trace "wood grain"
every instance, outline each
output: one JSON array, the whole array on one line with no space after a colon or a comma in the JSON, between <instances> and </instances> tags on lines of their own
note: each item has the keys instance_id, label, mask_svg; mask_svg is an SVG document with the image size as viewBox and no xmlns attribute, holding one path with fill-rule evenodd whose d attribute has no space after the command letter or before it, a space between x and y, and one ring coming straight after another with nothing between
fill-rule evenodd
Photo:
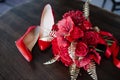
<instances>
[{"instance_id":1,"label":"wood grain","mask_svg":"<svg viewBox=\"0 0 120 80\"><path fill-rule=\"evenodd\" d=\"M31 25L39 25L41 15L43 8L45 4L50 3L52 6L54 10L55 16L55 22L56 22L61 19L64 12L71 10L75 10L79 9L82 10L83 2L74 0L33 0L33 1L23 5L17 7L11 10L2 16L0 18L0 80L70 80L69 72L67 67L64 66L61 62L57 62L51 65L47 66L43 65L43 63L50 59L52 56L52 52L51 47L49 48L45 51L40 51L37 44L35 46L33 49L32 53L33 57L33 61L29 63L26 61L17 49L14 41L16 40L25 33L26 29ZM90 15L91 22L95 25L99 26L100 28L108 31L114 34L115 37L120 40L120 16L115 15L99 8L92 5L90 6L91 10ZM98 80L120 80L120 69L116 68L112 62L112 59L109 59L103 58L102 62L101 60L101 65L97 65L97 70ZM92 80L90 76L83 70L81 70L82 76L79 76L77 80Z\"/></svg>"}]
</instances>

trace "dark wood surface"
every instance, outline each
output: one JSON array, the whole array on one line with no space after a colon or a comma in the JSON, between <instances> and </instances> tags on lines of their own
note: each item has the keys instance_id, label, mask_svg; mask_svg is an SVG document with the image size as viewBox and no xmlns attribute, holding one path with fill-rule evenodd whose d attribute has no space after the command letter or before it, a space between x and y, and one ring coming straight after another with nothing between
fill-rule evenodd
<instances>
[{"instance_id":1,"label":"dark wood surface","mask_svg":"<svg viewBox=\"0 0 120 80\"><path fill-rule=\"evenodd\" d=\"M51 65L46 66L42 64L52 57L52 52L51 47L49 48L45 51L41 51L38 49L38 45L36 44L32 52L33 58L32 62L28 63L23 57L17 49L14 41L16 40L25 33L26 29L31 25L39 25L40 20L40 16L42 11L45 4L50 3L52 6L54 10L55 14L55 22L62 18L63 13L70 10L75 10L79 9L82 10L83 3L79 1L71 0L33 0L32 2L19 6L11 10L2 16L0 18L0 80L70 80L69 72L67 67L64 66L61 62L57 62ZM92 6L91 7L90 18L93 24L99 26L100 28L110 32L114 34L115 37L119 40L120 40L120 16L115 15L99 8ZM120 80L120 69L116 68L112 62L112 59L106 59L104 56L101 62L101 65L97 65L97 70L98 80ZM76 80L92 80L92 78L83 70L81 70L82 76L78 76L78 79Z\"/></svg>"}]
</instances>

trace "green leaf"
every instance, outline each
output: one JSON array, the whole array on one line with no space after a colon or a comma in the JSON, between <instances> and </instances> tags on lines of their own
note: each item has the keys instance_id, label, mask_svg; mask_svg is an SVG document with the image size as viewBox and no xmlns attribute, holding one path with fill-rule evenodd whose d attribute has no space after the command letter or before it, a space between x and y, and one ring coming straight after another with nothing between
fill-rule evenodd
<instances>
[{"instance_id":1,"label":"green leaf","mask_svg":"<svg viewBox=\"0 0 120 80\"><path fill-rule=\"evenodd\" d=\"M99 49L95 48L96 51L101 52L105 52Z\"/></svg>"}]
</instances>

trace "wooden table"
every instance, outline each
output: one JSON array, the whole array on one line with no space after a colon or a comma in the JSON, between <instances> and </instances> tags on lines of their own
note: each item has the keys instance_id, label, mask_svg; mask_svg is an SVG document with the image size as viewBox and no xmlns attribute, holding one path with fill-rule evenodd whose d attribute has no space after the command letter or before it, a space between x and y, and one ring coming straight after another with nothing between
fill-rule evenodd
<instances>
[{"instance_id":1,"label":"wooden table","mask_svg":"<svg viewBox=\"0 0 120 80\"><path fill-rule=\"evenodd\" d=\"M70 80L69 72L67 67L64 66L61 62L57 62L51 65L46 66L42 64L48 60L52 57L52 52L51 48L50 48L45 51L41 51L38 49L38 45L36 44L32 52L33 58L32 62L29 63L25 60L16 47L14 41L16 40L25 33L26 29L31 25L39 25L40 20L40 16L42 11L45 4L50 3L52 6L54 10L55 14L55 19L56 23L59 19L61 19L64 12L71 10L75 10L79 9L82 10L83 3L81 1L71 0L33 0L32 2L19 6L11 10L4 15L0 17L0 80ZM110 32L113 33L116 38L120 40L120 16L115 15L106 11L101 9L94 6L90 6L91 10L90 18L93 24L99 26L100 28ZM120 69L116 68L112 62L112 60L110 59L103 58L101 62L101 65L97 65L97 70L98 80L120 80ZM83 76L79 76L77 80L92 80L92 78L83 70L81 71L82 75ZM119 57L117 58L120 58L120 54Z\"/></svg>"}]
</instances>

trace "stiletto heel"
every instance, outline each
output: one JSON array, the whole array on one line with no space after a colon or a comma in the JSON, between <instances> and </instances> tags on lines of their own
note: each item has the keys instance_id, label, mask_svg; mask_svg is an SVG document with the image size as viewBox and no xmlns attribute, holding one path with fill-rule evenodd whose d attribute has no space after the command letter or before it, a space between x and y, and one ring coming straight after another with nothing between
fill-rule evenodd
<instances>
[{"instance_id":1,"label":"stiletto heel","mask_svg":"<svg viewBox=\"0 0 120 80\"><path fill-rule=\"evenodd\" d=\"M30 62L32 59L32 55L31 54L32 48L33 48L35 44L38 39L39 35L39 27L34 26L30 26L32 27L29 27L24 35L16 41L15 42L16 45L18 49L27 61Z\"/></svg>"},{"instance_id":2,"label":"stiletto heel","mask_svg":"<svg viewBox=\"0 0 120 80\"><path fill-rule=\"evenodd\" d=\"M38 40L38 44L40 49L43 50L44 50L50 46L51 42L40 40Z\"/></svg>"},{"instance_id":3,"label":"stiletto heel","mask_svg":"<svg viewBox=\"0 0 120 80\"><path fill-rule=\"evenodd\" d=\"M37 26L33 26L29 27L25 34L20 38L16 41L15 42L16 45L18 49L27 61L30 62L32 60L32 56L31 53L32 49L37 41L38 41L38 45L41 50L43 50L47 48L47 46L48 48L51 42L52 38L50 35L49 36L51 30L54 23L54 19L51 6L48 4L47 4L44 9L41 17L41 21L40 26L36 27Z\"/></svg>"},{"instance_id":4,"label":"stiletto heel","mask_svg":"<svg viewBox=\"0 0 120 80\"><path fill-rule=\"evenodd\" d=\"M44 7L41 18L41 20L40 24L41 22L40 27L40 35L38 41L39 48L42 50L44 50L49 47L51 43L52 37L49 35L52 29L52 27L54 24L54 18L52 9L50 5L48 4Z\"/></svg>"}]
</instances>

